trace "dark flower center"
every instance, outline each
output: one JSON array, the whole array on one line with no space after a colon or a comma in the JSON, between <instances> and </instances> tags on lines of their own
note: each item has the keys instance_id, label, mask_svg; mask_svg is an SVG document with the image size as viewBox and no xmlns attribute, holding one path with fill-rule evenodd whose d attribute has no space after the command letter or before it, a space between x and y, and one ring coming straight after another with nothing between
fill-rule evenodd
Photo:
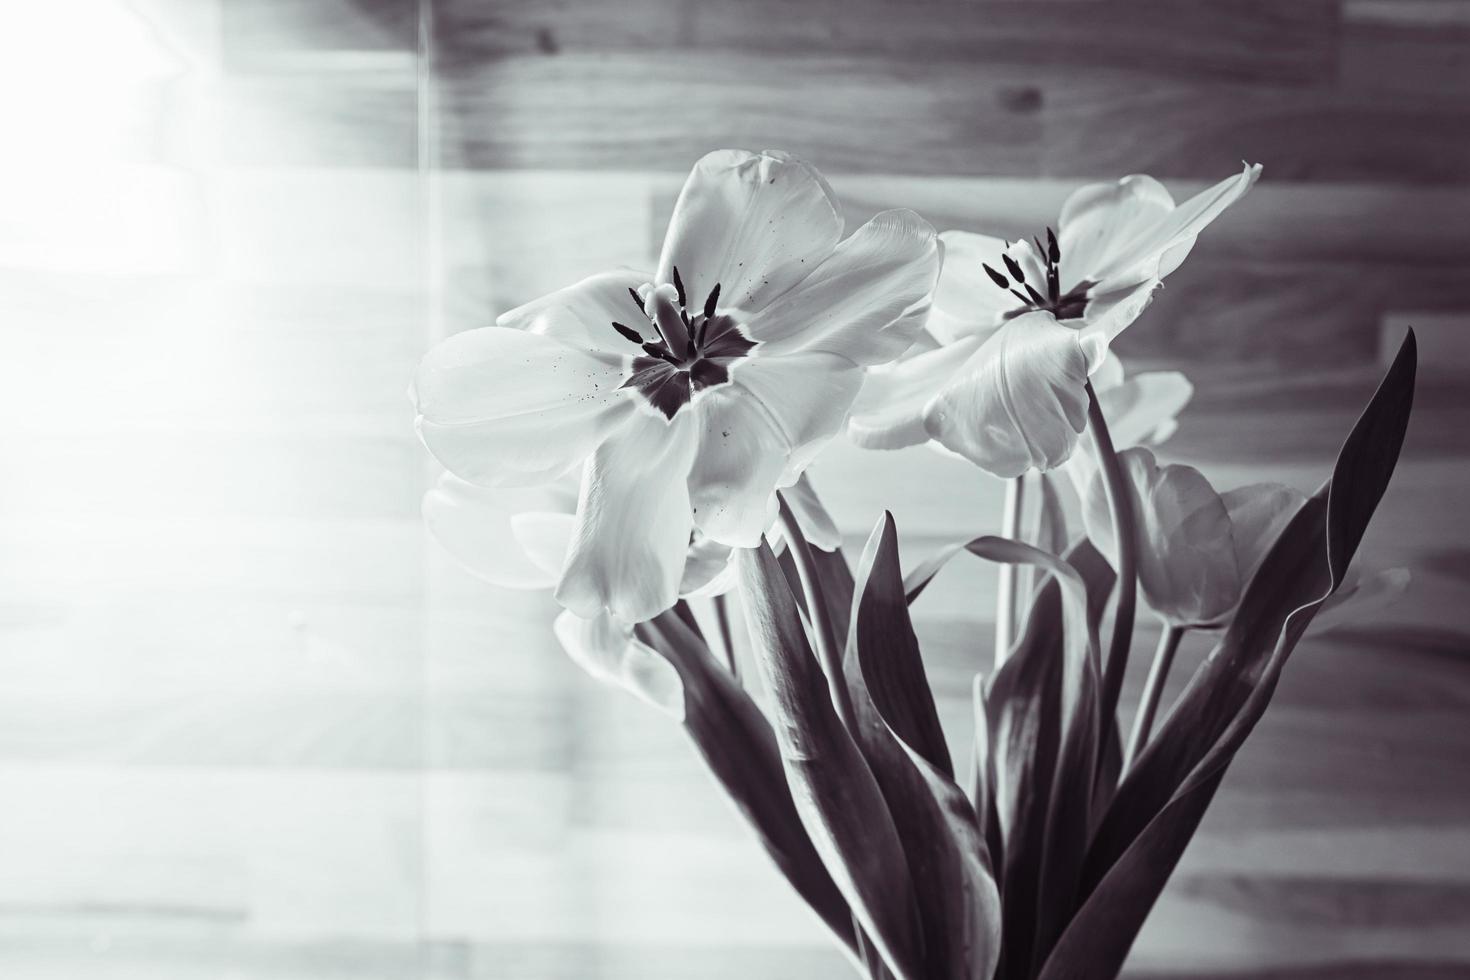
<instances>
[{"instance_id":1,"label":"dark flower center","mask_svg":"<svg viewBox=\"0 0 1470 980\"><path fill-rule=\"evenodd\" d=\"M684 286L676 267L673 275L676 298L668 295L667 287L654 289L646 302L630 289L630 297L655 331L657 340L647 340L636 330L615 320L611 325L623 338L638 346L644 354L633 359L631 374L621 387L635 389L670 420L690 400L695 392L730 382L729 364L745 356L756 344L742 334L734 318L716 311L721 286L717 283L706 299L702 310L691 316L688 311Z\"/></svg>"},{"instance_id":2,"label":"dark flower center","mask_svg":"<svg viewBox=\"0 0 1470 980\"><path fill-rule=\"evenodd\" d=\"M1088 292L1095 283L1083 279L1065 294L1060 291L1059 265L1061 254L1057 239L1052 229L1047 227L1047 243L1044 248L1039 239L1033 238L1037 253L1043 257L1045 264L1045 295L1028 282L1020 265L1008 254L1001 255L1010 278L987 264L982 265L988 276L998 287L1009 291L1021 302L1021 306L1003 314L1006 320L1034 311L1049 311L1059 320L1071 319L1083 316L1088 300Z\"/></svg>"}]
</instances>

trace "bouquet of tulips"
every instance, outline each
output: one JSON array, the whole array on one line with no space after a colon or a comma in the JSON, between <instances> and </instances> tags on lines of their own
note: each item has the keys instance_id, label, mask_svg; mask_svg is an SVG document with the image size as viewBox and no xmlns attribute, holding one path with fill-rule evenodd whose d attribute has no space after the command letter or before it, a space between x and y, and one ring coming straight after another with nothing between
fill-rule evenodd
<instances>
[{"instance_id":1,"label":"bouquet of tulips","mask_svg":"<svg viewBox=\"0 0 1470 980\"><path fill-rule=\"evenodd\" d=\"M1265 483L1217 492L1195 468L1160 464L1149 448L1167 438L1192 389L1172 371L1127 376L1109 346L1139 315L1206 226L1249 191L1260 170L1253 166L1180 204L1146 175L1081 188L1067 200L1055 229L1012 243L960 230L940 234L911 210L884 211L845 238L835 195L815 168L783 154L717 151L698 161L679 197L655 271L608 270L504 314L494 326L456 334L426 354L412 388L421 440L448 471L424 501L428 527L467 566L499 584L553 589L564 610L552 626L567 654L596 678L627 690L677 720L785 877L864 977L908 980L1114 977L1239 748L1265 710L1288 655L1319 613L1348 595L1392 592L1404 573L1352 576L1348 566L1395 466L1411 409L1416 355L1411 332L1316 494ZM881 515L854 567L804 470L839 435L876 450L929 443L1010 482L998 533L960 542L905 569L892 516ZM975 637L974 727L958 763L937 715L908 608L950 558L964 552L1001 565L995 637ZM1165 624L1142 700L1124 739L1119 697L1140 598ZM1217 642L1158 725L1153 724L1178 640L1188 630L1215 631ZM737 670L732 609L741 609L757 679ZM1019 533L1022 488L1038 497L1036 530ZM1068 530L1062 494L1077 494L1082 527Z\"/></svg>"}]
</instances>

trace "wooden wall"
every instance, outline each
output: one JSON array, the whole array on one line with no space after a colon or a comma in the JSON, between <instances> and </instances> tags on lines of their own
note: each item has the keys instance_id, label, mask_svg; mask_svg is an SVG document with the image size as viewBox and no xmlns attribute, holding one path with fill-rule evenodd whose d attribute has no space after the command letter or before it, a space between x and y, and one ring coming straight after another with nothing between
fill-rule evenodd
<instances>
[{"instance_id":1,"label":"wooden wall","mask_svg":"<svg viewBox=\"0 0 1470 980\"><path fill-rule=\"evenodd\" d=\"M188 139L159 140L146 164L194 173L208 230L192 267L145 279L0 267L8 357L0 376L0 872L0 973L24 978L473 978L846 977L845 967L754 846L675 728L579 674L549 638L550 600L479 586L425 541L416 510L433 471L413 439L403 392L416 358L436 338L603 266L650 262L684 171L713 145L775 146L809 157L830 174L853 223L886 206L914 206L940 226L1034 233L1078 182L1147 170L1182 195L1250 160L1266 165L1261 185L1209 233L1123 347L1134 363L1186 369L1199 392L1170 451L1226 486L1263 478L1315 486L1372 383L1385 316L1420 321L1428 371L1404 464L1363 551L1376 566L1411 566L1413 591L1394 611L1306 644L1135 950L1131 976L1446 977L1470 974L1470 543L1459 503L1470 462L1461 331L1470 307L1470 3L1358 0L1108 2L522 0L145 0L142 8L195 65L160 101ZM880 457L835 445L814 476L854 543L886 505L895 511L910 561L954 536L994 526L998 486L923 449ZM962 741L965 692L988 626L993 575L979 564L948 572L916 609L947 726ZM1189 645L1177 681L1205 651Z\"/></svg>"}]
</instances>

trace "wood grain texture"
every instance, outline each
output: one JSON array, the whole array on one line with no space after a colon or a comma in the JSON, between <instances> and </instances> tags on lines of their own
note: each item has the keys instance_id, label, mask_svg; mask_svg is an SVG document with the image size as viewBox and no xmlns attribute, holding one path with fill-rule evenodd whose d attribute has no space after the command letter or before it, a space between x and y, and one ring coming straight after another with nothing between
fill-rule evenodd
<instances>
[{"instance_id":1,"label":"wood grain texture","mask_svg":"<svg viewBox=\"0 0 1470 980\"><path fill-rule=\"evenodd\" d=\"M927 3L917 7L865 1L857 4L720 4L649 0L626 9L585 3L482 5L436 3L435 69L443 84L445 159L469 167L676 168L711 145L782 146L836 171L936 174L1089 176L1142 171L1173 177L1200 177L1245 157L1263 161L1278 178L1302 181L1381 181L1396 184L1460 184L1470 175L1458 29L1401 16L1389 24L1360 9L1344 28L1339 3Z\"/></svg>"}]
</instances>

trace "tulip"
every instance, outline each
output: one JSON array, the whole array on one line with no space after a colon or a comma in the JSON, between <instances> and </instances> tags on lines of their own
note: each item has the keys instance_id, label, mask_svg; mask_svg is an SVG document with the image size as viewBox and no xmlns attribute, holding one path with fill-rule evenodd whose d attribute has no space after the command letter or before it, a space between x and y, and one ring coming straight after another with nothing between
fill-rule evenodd
<instances>
[{"instance_id":1,"label":"tulip","mask_svg":"<svg viewBox=\"0 0 1470 980\"><path fill-rule=\"evenodd\" d=\"M1087 422L1087 382L1105 363L1108 344L1142 312L1157 287L1186 257L1200 231L1249 190L1259 174L1259 165L1251 166L1178 206L1159 182L1142 174L1077 190L1063 206L1058 233L1047 231L1047 240L1009 242L961 231L944 232L945 264L925 333L903 360L873 369L847 427L851 439L868 448L891 449L930 441L1002 478L1016 477L1032 469L1048 470L1069 459Z\"/></svg>"},{"instance_id":2,"label":"tulip","mask_svg":"<svg viewBox=\"0 0 1470 980\"><path fill-rule=\"evenodd\" d=\"M654 275L622 270L597 275L503 315L495 326L454 335L428 353L413 386L420 438L445 467L465 481L487 487L540 485L580 469L581 479L571 541L555 594L562 604L587 619L605 610L626 623L647 620L676 602L691 533L731 547L754 547L776 515L775 491L793 485L817 452L844 424L868 366L892 360L908 348L920 329L939 273L940 246L932 228L910 211L885 211L840 242L843 222L829 187L812 167L781 154L717 151L698 161L678 200Z\"/></svg>"}]
</instances>

